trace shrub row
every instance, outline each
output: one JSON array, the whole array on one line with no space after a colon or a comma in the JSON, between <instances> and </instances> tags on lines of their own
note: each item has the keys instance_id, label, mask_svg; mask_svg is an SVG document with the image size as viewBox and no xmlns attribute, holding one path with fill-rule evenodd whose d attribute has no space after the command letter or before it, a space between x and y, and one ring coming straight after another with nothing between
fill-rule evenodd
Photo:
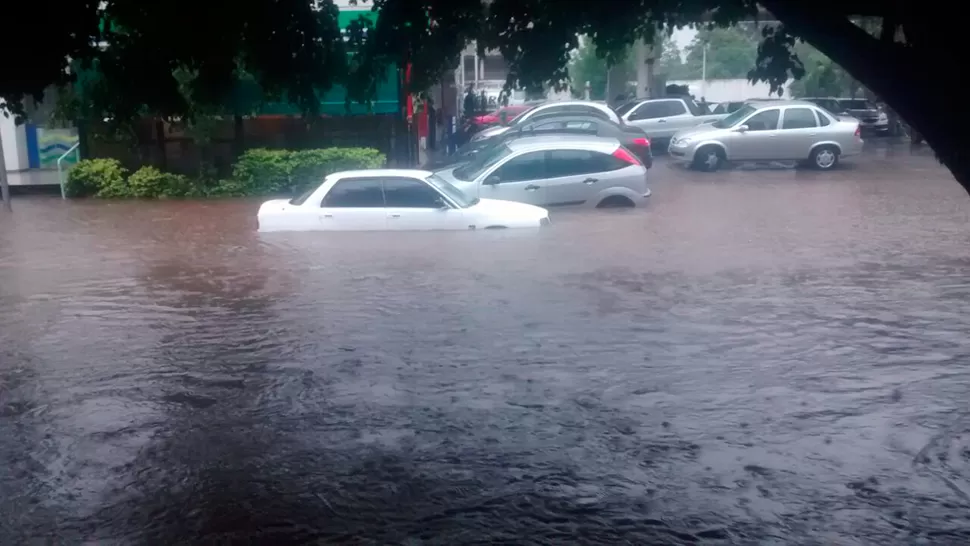
<instances>
[{"instance_id":1,"label":"shrub row","mask_svg":"<svg viewBox=\"0 0 970 546\"><path fill-rule=\"evenodd\" d=\"M163 172L156 168L147 166L131 173L115 159L94 159L82 160L70 170L65 188L66 194L72 197L94 196L104 198L125 198L234 197L300 193L312 186L319 184L325 176L338 171L383 167L386 157L378 151L370 148L330 148L300 151L257 149L246 151L233 166L233 177L221 180L204 180Z\"/></svg>"}]
</instances>

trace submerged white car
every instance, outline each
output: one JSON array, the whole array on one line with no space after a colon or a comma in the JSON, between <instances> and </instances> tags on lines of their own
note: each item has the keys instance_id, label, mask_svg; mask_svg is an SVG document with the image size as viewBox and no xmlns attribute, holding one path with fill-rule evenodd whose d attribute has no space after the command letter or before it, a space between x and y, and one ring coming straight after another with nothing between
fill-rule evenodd
<instances>
[{"instance_id":1,"label":"submerged white car","mask_svg":"<svg viewBox=\"0 0 970 546\"><path fill-rule=\"evenodd\" d=\"M292 200L280 199L268 201L262 204L256 216L260 232L289 231L361 231L384 230L461 230L538 227L550 223L547 209L522 203L471 197L431 172L405 169L380 169L338 172L327 176L321 185Z\"/></svg>"}]
</instances>

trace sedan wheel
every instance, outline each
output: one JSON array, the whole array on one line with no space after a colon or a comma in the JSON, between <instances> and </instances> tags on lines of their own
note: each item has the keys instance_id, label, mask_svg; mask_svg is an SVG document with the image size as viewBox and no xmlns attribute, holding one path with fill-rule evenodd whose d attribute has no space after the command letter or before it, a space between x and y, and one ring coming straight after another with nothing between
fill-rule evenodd
<instances>
[{"instance_id":1,"label":"sedan wheel","mask_svg":"<svg viewBox=\"0 0 970 546\"><path fill-rule=\"evenodd\" d=\"M812 165L821 170L828 170L833 168L838 162L838 151L832 147L828 146L822 146L814 151L812 157Z\"/></svg>"},{"instance_id":2,"label":"sedan wheel","mask_svg":"<svg viewBox=\"0 0 970 546\"><path fill-rule=\"evenodd\" d=\"M693 165L696 169L708 172L716 171L720 167L723 162L723 154L717 147L710 146L696 150Z\"/></svg>"}]
</instances>

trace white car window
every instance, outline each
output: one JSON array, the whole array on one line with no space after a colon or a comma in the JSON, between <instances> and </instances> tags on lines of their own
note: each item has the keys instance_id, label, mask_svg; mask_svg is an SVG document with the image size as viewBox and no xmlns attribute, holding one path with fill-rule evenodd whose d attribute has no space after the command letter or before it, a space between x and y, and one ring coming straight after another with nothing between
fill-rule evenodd
<instances>
[{"instance_id":1,"label":"white car window","mask_svg":"<svg viewBox=\"0 0 970 546\"><path fill-rule=\"evenodd\" d=\"M381 178L351 178L338 181L324 197L321 207L328 208L385 208Z\"/></svg>"},{"instance_id":2,"label":"white car window","mask_svg":"<svg viewBox=\"0 0 970 546\"><path fill-rule=\"evenodd\" d=\"M383 184L385 206L391 208L440 208L443 201L439 192L420 180L403 178L383 178Z\"/></svg>"},{"instance_id":3,"label":"white car window","mask_svg":"<svg viewBox=\"0 0 970 546\"><path fill-rule=\"evenodd\" d=\"M497 169L494 174L499 177L499 183L508 183L540 179L545 178L545 152L538 151L527 153L512 159Z\"/></svg>"},{"instance_id":4,"label":"white car window","mask_svg":"<svg viewBox=\"0 0 970 546\"><path fill-rule=\"evenodd\" d=\"M748 126L748 131L761 131L776 130L778 126L779 115L780 113L779 109L775 108L759 112L753 115L743 123Z\"/></svg>"},{"instance_id":5,"label":"white car window","mask_svg":"<svg viewBox=\"0 0 970 546\"><path fill-rule=\"evenodd\" d=\"M813 109L804 107L798 107L794 108L787 108L784 113L782 129L794 129L813 128L817 127L817 121Z\"/></svg>"}]
</instances>

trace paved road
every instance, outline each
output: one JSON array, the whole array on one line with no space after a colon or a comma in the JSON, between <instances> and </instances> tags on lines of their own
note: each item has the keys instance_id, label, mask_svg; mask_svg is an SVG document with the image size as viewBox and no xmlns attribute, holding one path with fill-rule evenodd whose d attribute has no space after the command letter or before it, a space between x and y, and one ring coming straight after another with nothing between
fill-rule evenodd
<instances>
[{"instance_id":1,"label":"paved road","mask_svg":"<svg viewBox=\"0 0 970 546\"><path fill-rule=\"evenodd\" d=\"M970 539L970 350L969 199L933 157L883 147L833 173L745 167L709 176L657 163L652 206L634 211L555 211L551 228L535 231L374 234L255 234L252 202L64 203L53 197L20 198L13 216L0 215L0 544L475 544L966 544Z\"/></svg>"}]
</instances>

